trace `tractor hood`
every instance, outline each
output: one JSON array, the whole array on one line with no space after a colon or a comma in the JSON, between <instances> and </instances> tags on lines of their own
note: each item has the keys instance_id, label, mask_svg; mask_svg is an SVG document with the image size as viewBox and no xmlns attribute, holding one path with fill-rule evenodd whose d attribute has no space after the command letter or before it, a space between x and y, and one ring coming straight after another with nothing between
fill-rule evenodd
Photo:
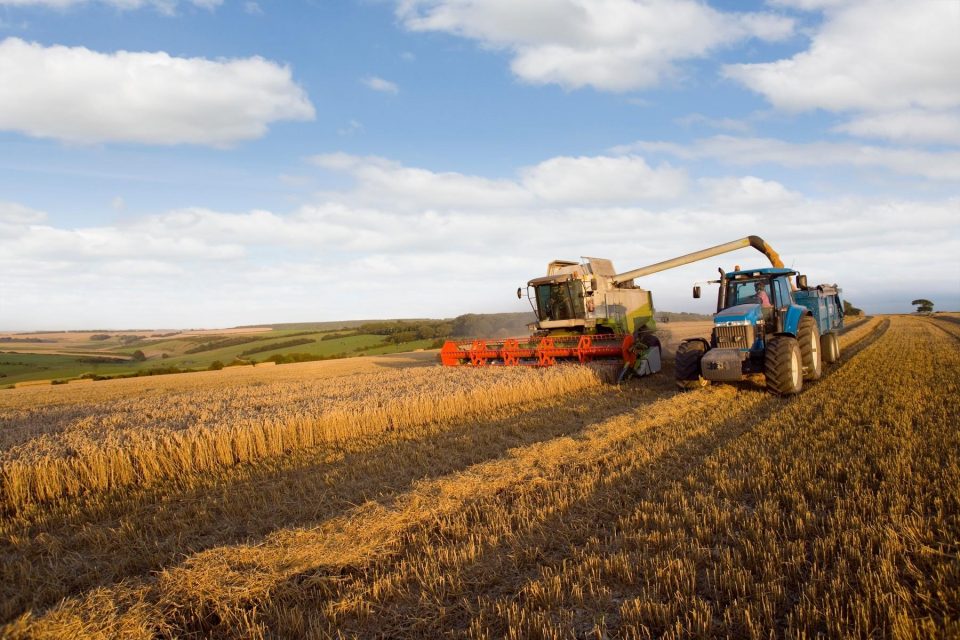
<instances>
[{"instance_id":1,"label":"tractor hood","mask_svg":"<svg viewBox=\"0 0 960 640\"><path fill-rule=\"evenodd\" d=\"M762 319L762 310L760 304L751 303L733 306L723 310L716 314L713 321L717 325L722 325L730 323L757 325Z\"/></svg>"}]
</instances>

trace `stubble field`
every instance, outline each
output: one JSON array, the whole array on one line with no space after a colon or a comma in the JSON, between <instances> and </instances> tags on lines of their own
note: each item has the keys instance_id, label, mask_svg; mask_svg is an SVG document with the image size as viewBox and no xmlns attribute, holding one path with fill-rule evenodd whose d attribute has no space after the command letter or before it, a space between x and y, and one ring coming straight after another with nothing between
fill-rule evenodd
<instances>
[{"instance_id":1,"label":"stubble field","mask_svg":"<svg viewBox=\"0 0 960 640\"><path fill-rule=\"evenodd\" d=\"M0 622L0 636L17 637L597 637L951 637L960 632L960 324L945 319L895 316L865 320L842 336L843 357L799 396L783 400L750 383L677 392L668 359L663 375L617 387L600 371L582 368L466 370L434 368L423 355L350 364L318 363L0 391Z\"/></svg>"}]
</instances>

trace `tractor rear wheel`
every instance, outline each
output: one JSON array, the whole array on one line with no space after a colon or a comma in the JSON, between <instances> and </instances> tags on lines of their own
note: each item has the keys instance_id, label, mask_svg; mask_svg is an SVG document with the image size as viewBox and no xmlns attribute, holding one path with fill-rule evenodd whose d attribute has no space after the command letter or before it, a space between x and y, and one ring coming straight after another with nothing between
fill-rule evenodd
<instances>
[{"instance_id":1,"label":"tractor rear wheel","mask_svg":"<svg viewBox=\"0 0 960 640\"><path fill-rule=\"evenodd\" d=\"M800 348L805 380L818 380L822 374L822 365L819 330L813 317L808 315L801 318L799 325L797 338Z\"/></svg>"},{"instance_id":2,"label":"tractor rear wheel","mask_svg":"<svg viewBox=\"0 0 960 640\"><path fill-rule=\"evenodd\" d=\"M703 340L695 339L682 342L677 349L675 359L675 379L682 388L694 388L701 385L701 359L708 349L707 345Z\"/></svg>"},{"instance_id":3,"label":"tractor rear wheel","mask_svg":"<svg viewBox=\"0 0 960 640\"><path fill-rule=\"evenodd\" d=\"M839 342L836 333L830 333L821 336L820 341L821 345L822 359L824 363L832 364L839 360L840 353Z\"/></svg>"},{"instance_id":4,"label":"tractor rear wheel","mask_svg":"<svg viewBox=\"0 0 960 640\"><path fill-rule=\"evenodd\" d=\"M803 371L800 347L797 340L790 336L774 336L767 341L765 357L764 370L767 385L770 390L779 395L788 395L795 394L801 391L803 383Z\"/></svg>"}]
</instances>

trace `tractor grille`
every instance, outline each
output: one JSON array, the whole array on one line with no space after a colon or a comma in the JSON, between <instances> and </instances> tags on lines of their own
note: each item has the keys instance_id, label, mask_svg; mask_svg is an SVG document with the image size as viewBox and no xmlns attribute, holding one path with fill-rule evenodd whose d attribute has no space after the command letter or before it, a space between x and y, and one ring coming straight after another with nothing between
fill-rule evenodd
<instances>
[{"instance_id":1,"label":"tractor grille","mask_svg":"<svg viewBox=\"0 0 960 640\"><path fill-rule=\"evenodd\" d=\"M754 340L754 327L750 325L738 325L736 326L719 326L714 328L715 343L717 348L726 348L749 349L752 347Z\"/></svg>"}]
</instances>

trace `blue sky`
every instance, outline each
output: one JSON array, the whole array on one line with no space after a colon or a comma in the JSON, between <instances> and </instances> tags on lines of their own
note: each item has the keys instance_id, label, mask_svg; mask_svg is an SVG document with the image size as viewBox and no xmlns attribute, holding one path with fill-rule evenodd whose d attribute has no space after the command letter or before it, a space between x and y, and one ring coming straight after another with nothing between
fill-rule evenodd
<instances>
[{"instance_id":1,"label":"blue sky","mask_svg":"<svg viewBox=\"0 0 960 640\"><path fill-rule=\"evenodd\" d=\"M510 293L556 258L607 256L624 270L753 233L764 237L814 282L838 282L853 302L873 312L908 311L911 298L928 297L944 309L960 309L960 30L960 2L805 0L706 3L689 0L436 0L301 2L206 0L0 0L0 270L0 329L191 327L355 318L440 316L525 309ZM644 279L660 309L709 311L710 301L689 299L690 284L712 277L718 267L762 262L745 252Z\"/></svg>"}]
</instances>

